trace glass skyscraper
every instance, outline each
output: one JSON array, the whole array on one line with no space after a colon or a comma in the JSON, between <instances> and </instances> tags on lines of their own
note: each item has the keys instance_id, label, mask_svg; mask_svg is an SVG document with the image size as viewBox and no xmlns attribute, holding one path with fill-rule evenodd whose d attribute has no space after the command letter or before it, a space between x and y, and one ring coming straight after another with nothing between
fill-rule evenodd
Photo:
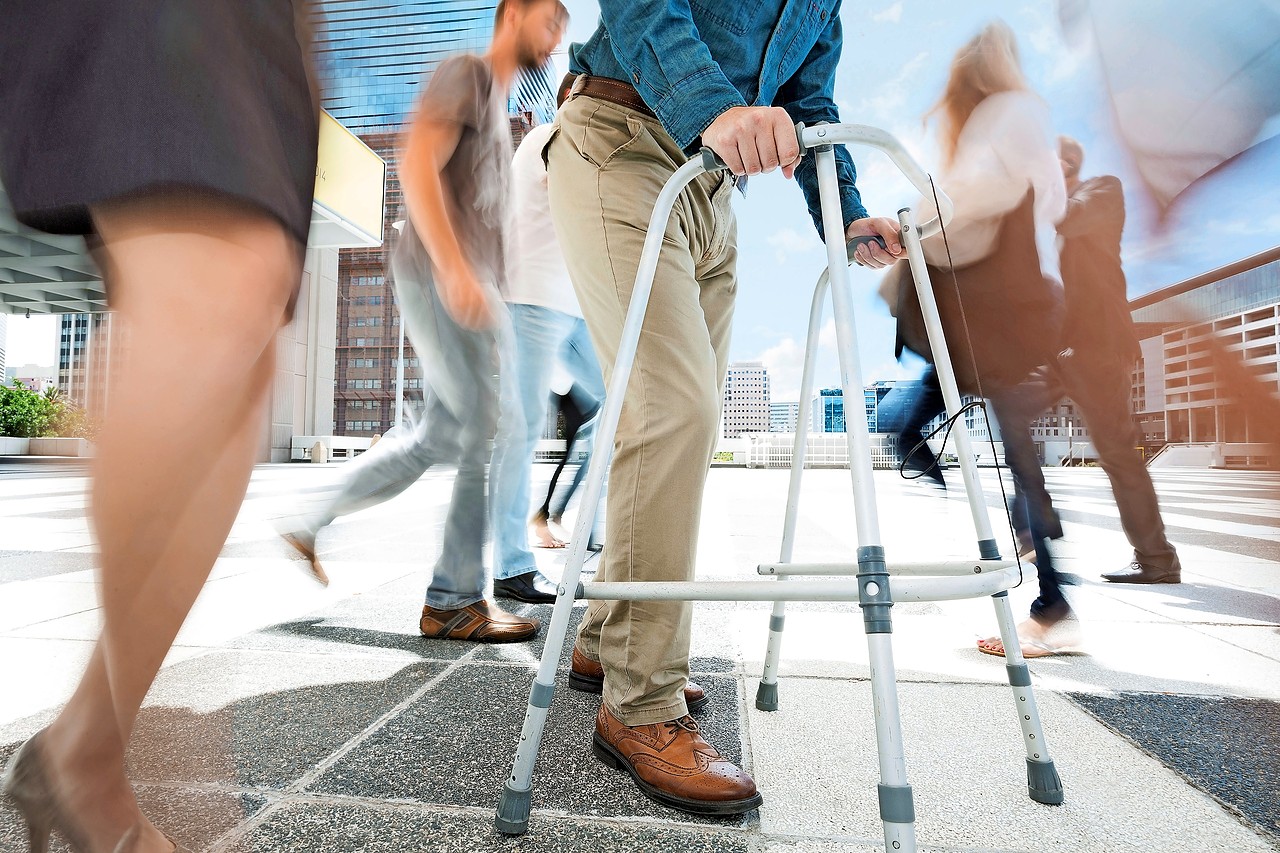
<instances>
[{"instance_id":1,"label":"glass skyscraper","mask_svg":"<svg viewBox=\"0 0 1280 853\"><path fill-rule=\"evenodd\" d=\"M320 0L315 5L316 42L315 59L320 80L324 107L342 124L360 136L398 131L411 111L424 81L441 61L456 52L483 52L490 39L496 3L484 0ZM530 114L533 124L549 121L554 113L554 92L549 69L519 73L508 104L512 114Z\"/></svg>"},{"instance_id":2,"label":"glass skyscraper","mask_svg":"<svg viewBox=\"0 0 1280 853\"><path fill-rule=\"evenodd\" d=\"M324 107L342 124L360 136L397 131L413 107L424 79L445 58L460 51L482 51L490 38L496 2L450 0L321 0L315 4L316 41L315 57Z\"/></svg>"}]
</instances>

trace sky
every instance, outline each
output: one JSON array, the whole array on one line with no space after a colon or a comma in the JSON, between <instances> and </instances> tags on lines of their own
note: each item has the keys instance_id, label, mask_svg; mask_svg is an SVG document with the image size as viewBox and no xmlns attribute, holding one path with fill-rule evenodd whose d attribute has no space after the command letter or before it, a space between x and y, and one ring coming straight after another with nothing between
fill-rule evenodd
<instances>
[{"instance_id":1,"label":"sky","mask_svg":"<svg viewBox=\"0 0 1280 853\"><path fill-rule=\"evenodd\" d=\"M1160 229L1127 154L1115 143L1104 87L1090 57L1064 44L1053 0L985 0L981 3L957 3L952 0L846 0L842 8L844 46L834 91L843 121L881 127L898 137L927 171L936 168L940 157L921 118L939 97L954 52L994 17L1003 19L1017 34L1025 70L1033 88L1049 103L1056 131L1078 138L1087 150L1084 175L1116 174L1127 187L1129 221L1123 251L1131 296L1146 293L1280 244L1280 204L1274 189L1280 182L1280 159L1275 148L1185 195ZM797 399L812 289L825 264L825 252L808 217L799 188L776 173L753 180L745 198L735 198L739 232L739 290L731 352L732 361L762 360L769 369L774 401ZM864 381L917 377L922 363L916 359L900 364L893 357L894 324L875 292L882 274L854 267L851 272ZM864 202L872 214L893 216L899 207L916 202L917 195L882 154L857 147L853 152ZM595 27L599 10L593 0L567 0L572 17L568 41L583 41ZM839 384L833 324L826 320L817 378L820 388Z\"/></svg>"},{"instance_id":2,"label":"sky","mask_svg":"<svg viewBox=\"0 0 1280 853\"><path fill-rule=\"evenodd\" d=\"M1003 18L1017 34L1028 79L1050 106L1056 131L1078 138L1087 150L1084 175L1115 174L1126 184L1128 207L1124 257L1131 296L1143 294L1280 244L1280 202L1274 188L1280 184L1280 139L1272 142L1183 196L1160 227L1125 151L1117 144L1101 78L1090 57L1065 45L1056 18L1056 0L985 0L981 3L957 3L952 0L846 0L843 6L844 48L834 91L844 121L882 127L899 138L927 171L937 167L939 157L922 117L938 98L954 51L992 18ZM812 289L825 264L825 254L808 217L798 187L775 174L753 180L746 198L735 199L739 230L739 290L731 355L733 361L762 361L769 367L775 401L796 399ZM918 360L900 364L893 359L893 322L875 293L880 274L854 267L851 273L864 381L915 377L921 368ZM854 148L863 200L874 215L893 215L899 207L916 202L916 194L882 154ZM8 364L52 364L56 358L56 322L51 318L9 317ZM566 0L572 16L567 42L585 40L596 27L598 8L594 0ZM827 320L817 375L820 388L838 382L833 328ZM562 71L568 60L558 55Z\"/></svg>"}]
</instances>

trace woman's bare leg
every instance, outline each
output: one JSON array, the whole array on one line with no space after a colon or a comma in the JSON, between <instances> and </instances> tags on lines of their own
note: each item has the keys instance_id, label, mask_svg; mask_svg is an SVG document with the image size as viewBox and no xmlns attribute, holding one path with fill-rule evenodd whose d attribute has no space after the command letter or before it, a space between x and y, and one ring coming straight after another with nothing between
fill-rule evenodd
<instances>
[{"instance_id":1,"label":"woman's bare leg","mask_svg":"<svg viewBox=\"0 0 1280 853\"><path fill-rule=\"evenodd\" d=\"M95 463L92 511L101 553L102 636L81 685L45 736L44 746L69 819L106 851L141 817L125 777L123 757L140 705L209 572L240 507L259 443L273 370L273 340L299 274L297 246L274 219L237 205L202 199L199 203L139 201L94 211L103 243L102 262L126 337L126 354L116 376ZM151 829L135 850L168 850L165 840Z\"/></svg>"}]
</instances>

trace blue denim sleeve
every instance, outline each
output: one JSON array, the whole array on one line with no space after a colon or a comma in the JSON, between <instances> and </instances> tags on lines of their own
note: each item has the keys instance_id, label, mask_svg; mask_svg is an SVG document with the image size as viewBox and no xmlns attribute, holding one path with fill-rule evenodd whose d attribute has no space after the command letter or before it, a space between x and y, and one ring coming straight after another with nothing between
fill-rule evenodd
<instances>
[{"instance_id":1,"label":"blue denim sleeve","mask_svg":"<svg viewBox=\"0 0 1280 853\"><path fill-rule=\"evenodd\" d=\"M677 144L686 150L715 118L733 106L747 106L742 96L729 81L699 35L687 0L639 2L635 0L600 0L600 11L616 59L630 76L630 81L649 105Z\"/></svg>"},{"instance_id":2,"label":"blue denim sleeve","mask_svg":"<svg viewBox=\"0 0 1280 853\"><path fill-rule=\"evenodd\" d=\"M831 16L831 23L812 49L797 72L780 88L776 103L786 109L794 122L804 122L808 127L820 122L840 123L840 116L834 101L834 81L842 44L842 33L838 6ZM856 168L846 146L838 145L835 149L837 175L841 191L841 203L845 228L853 221L869 216L856 185ZM816 156L807 153L797 168L796 177L804 194L810 215L820 236L823 232L816 168Z\"/></svg>"}]
</instances>

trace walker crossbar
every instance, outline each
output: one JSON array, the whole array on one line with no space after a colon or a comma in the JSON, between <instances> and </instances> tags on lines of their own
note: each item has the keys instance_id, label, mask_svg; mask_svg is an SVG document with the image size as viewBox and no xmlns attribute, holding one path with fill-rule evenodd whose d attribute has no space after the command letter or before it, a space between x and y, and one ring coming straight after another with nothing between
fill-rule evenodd
<instances>
[{"instance_id":1,"label":"walker crossbar","mask_svg":"<svg viewBox=\"0 0 1280 853\"><path fill-rule=\"evenodd\" d=\"M615 600L764 601L861 601L861 591L857 585L846 580L801 581L779 584L763 581L667 582L592 582L579 584L575 598L589 600ZM1020 575L1016 565L1001 570L963 577L892 577L889 593L893 602L921 602L986 597L1011 588L1019 582Z\"/></svg>"},{"instance_id":2,"label":"walker crossbar","mask_svg":"<svg viewBox=\"0 0 1280 853\"><path fill-rule=\"evenodd\" d=\"M946 561L908 562L895 561L889 566L890 576L896 577L909 575L918 576L959 576L978 575L1018 565L1014 560L952 560ZM757 574L769 576L849 576L857 573L858 565L850 563L779 563L761 563L757 568Z\"/></svg>"},{"instance_id":3,"label":"walker crossbar","mask_svg":"<svg viewBox=\"0 0 1280 853\"><path fill-rule=\"evenodd\" d=\"M526 833L532 806L532 775L554 692L556 670L564 648L573 600L742 600L775 602L757 708L772 710L777 708L777 673L785 601L857 601L862 609L871 667L871 686L880 776L878 794L886 851L915 851L914 808L905 768L891 639L891 608L896 601L933 601L992 596L1007 656L1006 669L1014 694L1026 749L1029 794L1042 803L1061 803L1062 788L1047 750L1006 592L1021 580L1021 566L999 558L966 433L958 431L957 448L978 540L979 560L888 565L881 545L865 410L861 405L848 409L847 432L858 542L856 564L791 564L807 425L797 426L780 559L757 569L781 582L580 583L591 528L600 498L668 219L680 192L699 174L724 166L708 151L676 170L658 195L650 220L585 483L584 493L512 768L498 804L495 827L506 835ZM923 196L937 198L938 216L916 226L908 209L898 213L903 241L936 357L947 353L919 241L943 229L952 205L898 142L882 130L851 124L797 125L802 154L815 154L828 262L814 292L801 393L811 393L823 302L828 289L832 297L844 398L857 399L862 387L848 270L852 250L846 244L832 144L856 143L884 151ZM949 415L959 412L959 396L948 358L935 358ZM787 581L789 574L853 575L840 580Z\"/></svg>"}]
</instances>

